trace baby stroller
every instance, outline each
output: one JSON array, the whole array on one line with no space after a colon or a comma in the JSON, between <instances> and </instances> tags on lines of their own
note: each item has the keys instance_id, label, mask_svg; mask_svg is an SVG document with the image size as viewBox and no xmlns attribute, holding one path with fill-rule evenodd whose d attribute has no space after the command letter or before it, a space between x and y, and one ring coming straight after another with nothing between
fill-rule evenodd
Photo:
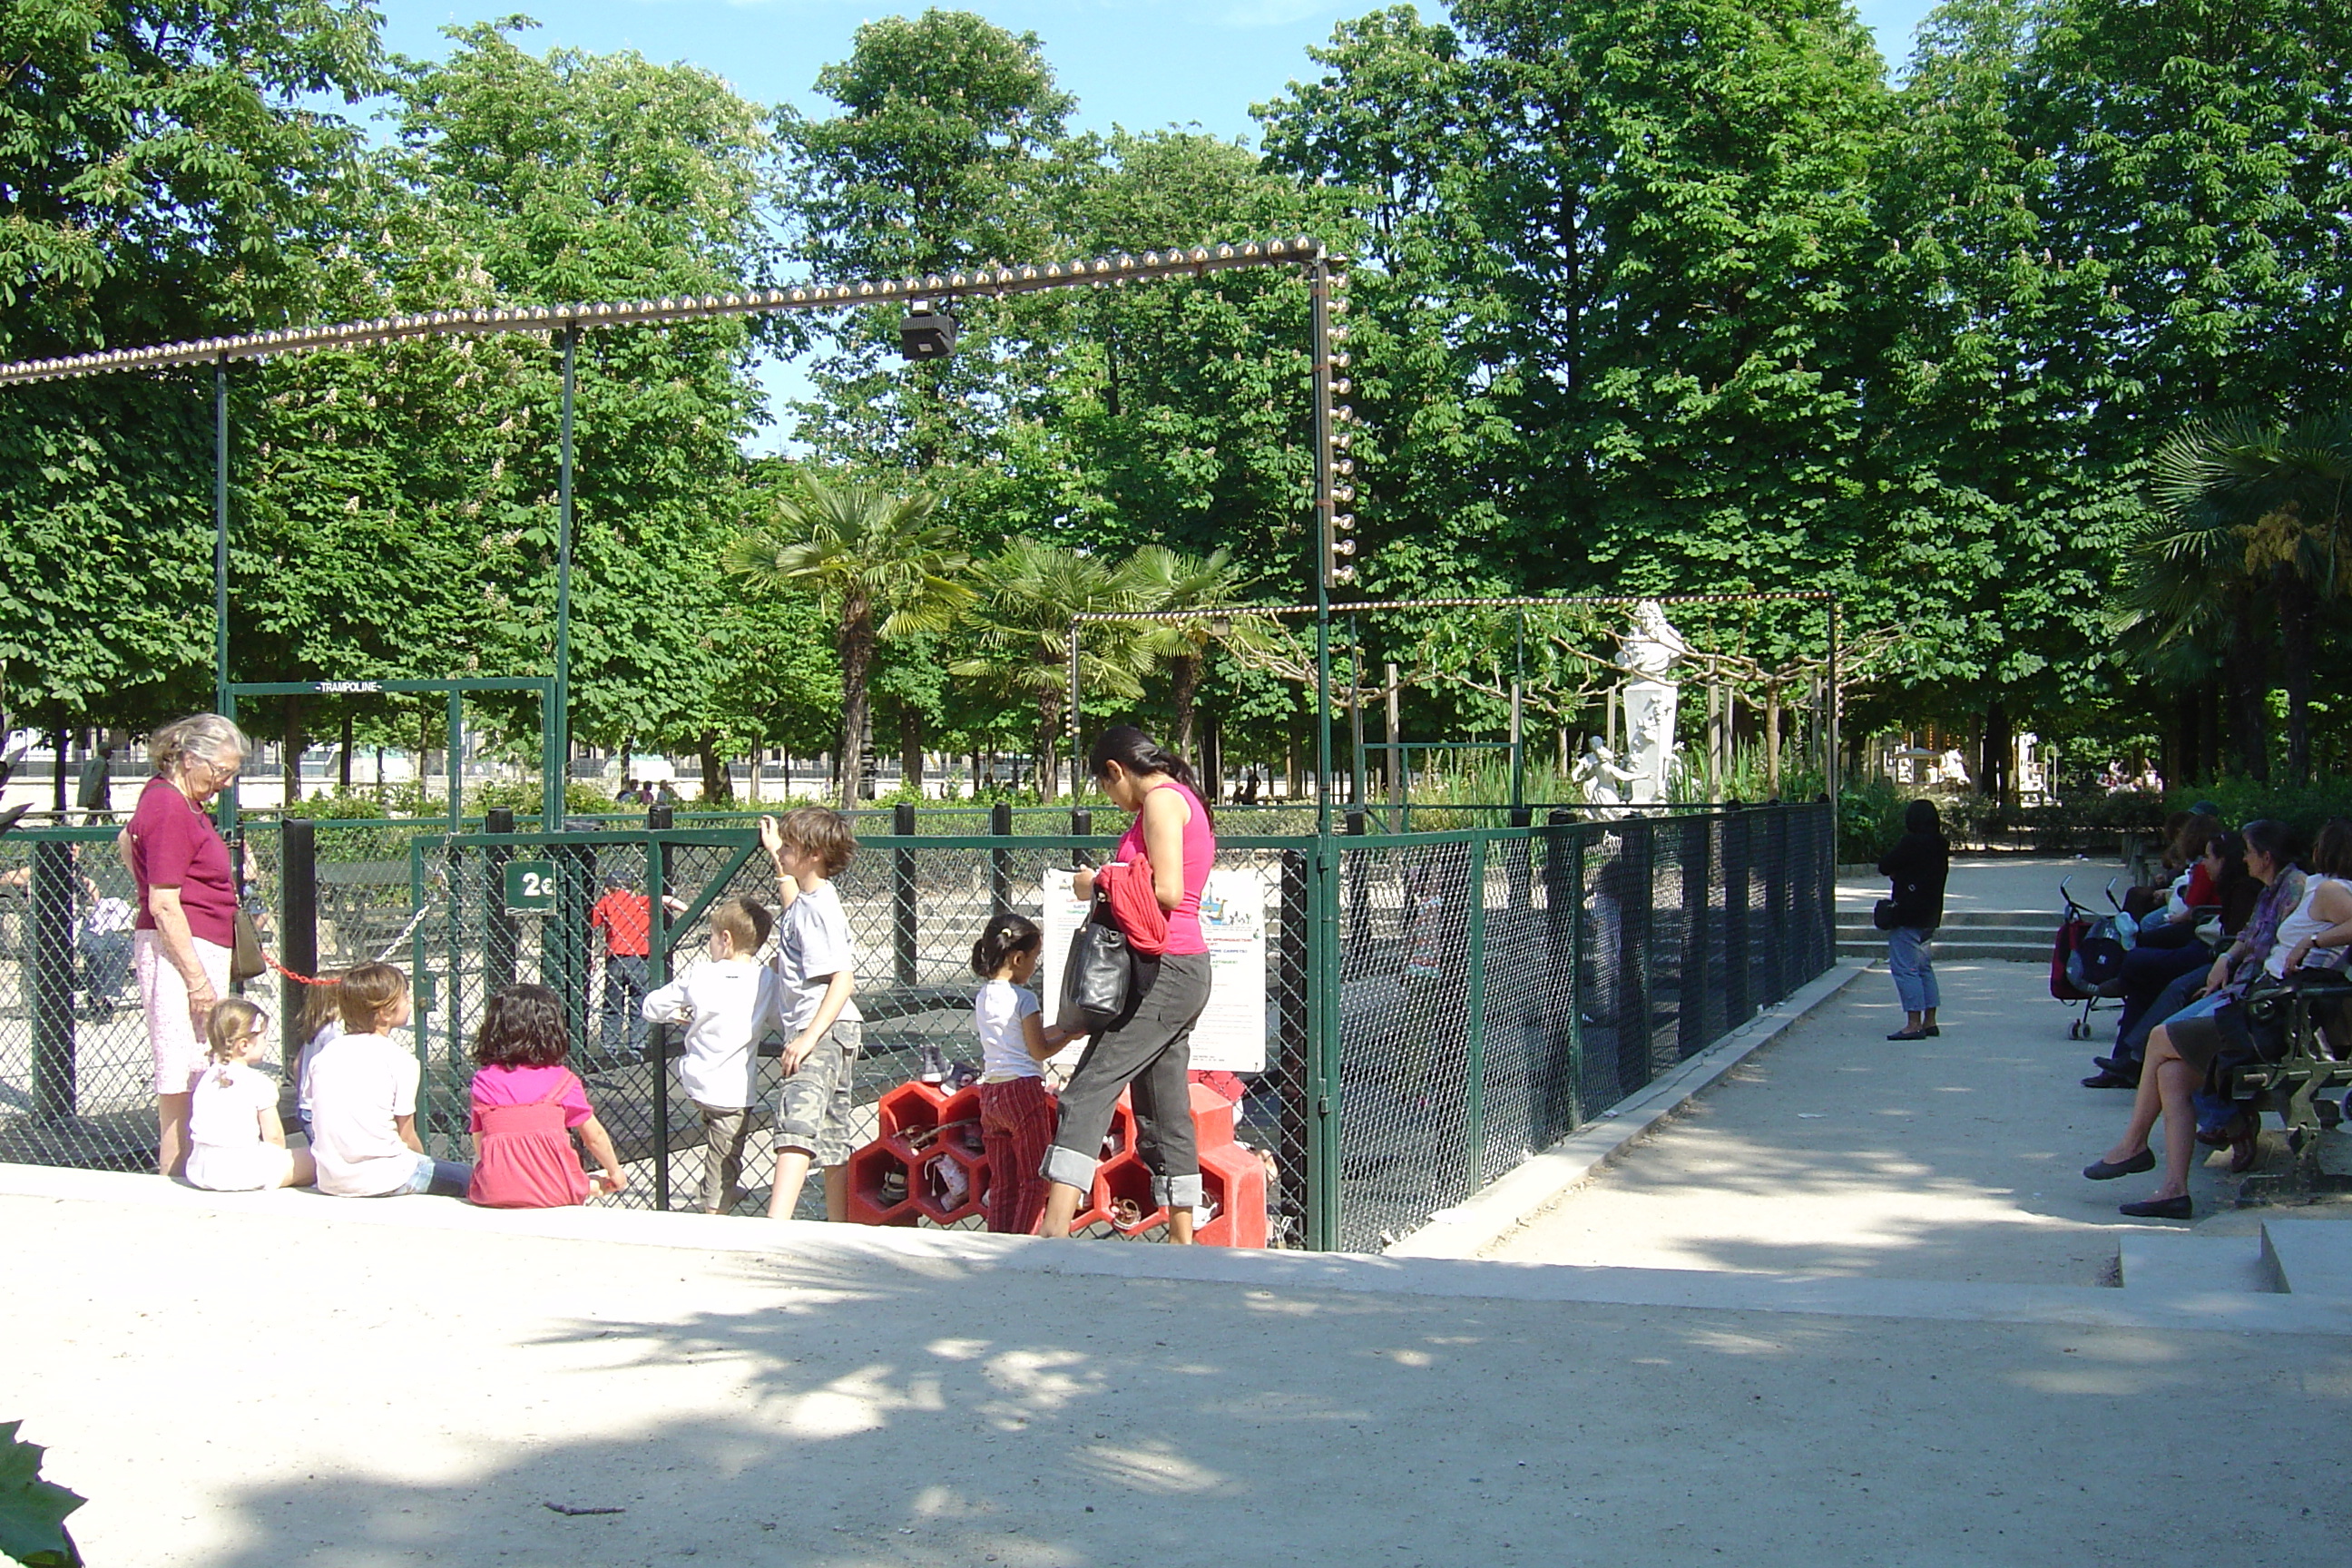
<instances>
[{"instance_id":1,"label":"baby stroller","mask_svg":"<svg viewBox=\"0 0 2352 1568\"><path fill-rule=\"evenodd\" d=\"M2062 879L2061 894L2064 908L2053 946L2050 986L2053 997L2065 1003L2084 1003L2082 1015L2069 1024L2069 1039L2089 1039L2094 1032L2091 1020L2100 1000L2120 997L2124 958L2137 942L2137 923L2116 900L2112 879L2105 890L2113 913L2103 917L2071 898L2070 879Z\"/></svg>"}]
</instances>

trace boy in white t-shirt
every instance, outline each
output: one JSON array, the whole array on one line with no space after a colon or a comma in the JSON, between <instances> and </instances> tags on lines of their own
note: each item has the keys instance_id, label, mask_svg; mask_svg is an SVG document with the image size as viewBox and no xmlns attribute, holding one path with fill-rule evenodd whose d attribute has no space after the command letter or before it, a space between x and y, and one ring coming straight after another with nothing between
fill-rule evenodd
<instances>
[{"instance_id":1,"label":"boy in white t-shirt","mask_svg":"<svg viewBox=\"0 0 2352 1568\"><path fill-rule=\"evenodd\" d=\"M421 1069L415 1055L388 1037L390 1030L405 1026L413 1016L407 977L394 966L370 962L349 971L337 988L345 1033L318 1048L308 1067L311 1105L310 1148L316 1162L319 1192L343 1196L382 1196L422 1193L463 1197L471 1180L469 1165L435 1160L425 1152L414 1121Z\"/></svg>"},{"instance_id":2,"label":"boy in white t-shirt","mask_svg":"<svg viewBox=\"0 0 2352 1568\"><path fill-rule=\"evenodd\" d=\"M773 962L785 1072L774 1136L778 1164L768 1213L771 1218L792 1218L811 1163L824 1166L826 1217L835 1223L847 1220L847 1156L854 1071L862 1039L862 1018L853 1001L855 953L845 916L831 880L853 858L856 843L845 818L824 807L806 806L761 821L761 838L777 869L781 911L778 952Z\"/></svg>"},{"instance_id":3,"label":"boy in white t-shirt","mask_svg":"<svg viewBox=\"0 0 2352 1568\"><path fill-rule=\"evenodd\" d=\"M767 1033L775 1016L777 988L775 972L757 961L773 925L770 911L755 900L732 897L710 908L708 960L646 996L642 1014L649 1023L688 1023L678 1069L679 1083L699 1110L707 1131L703 1212L730 1213L746 1194L740 1184L745 1145L753 1120L758 1043Z\"/></svg>"}]
</instances>

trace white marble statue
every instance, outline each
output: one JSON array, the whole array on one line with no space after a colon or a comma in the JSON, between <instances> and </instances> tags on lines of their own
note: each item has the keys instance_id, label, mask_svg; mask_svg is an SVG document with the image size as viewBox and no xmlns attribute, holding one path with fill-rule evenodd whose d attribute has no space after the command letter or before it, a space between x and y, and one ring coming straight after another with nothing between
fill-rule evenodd
<instances>
[{"instance_id":1,"label":"white marble statue","mask_svg":"<svg viewBox=\"0 0 2352 1568\"><path fill-rule=\"evenodd\" d=\"M1634 607L1633 628L1621 637L1617 665L1628 677L1622 689L1629 765L1635 776L1629 784L1628 801L1638 805L1664 801L1675 755L1675 735L1679 686L1667 677L1692 650L1669 622L1659 601L1644 599Z\"/></svg>"},{"instance_id":2,"label":"white marble statue","mask_svg":"<svg viewBox=\"0 0 2352 1568\"><path fill-rule=\"evenodd\" d=\"M1571 781L1580 788L1584 803L1598 809L1599 815L1614 815L1612 809L1622 805L1626 798L1619 785L1639 783L1639 773L1622 764L1616 752L1598 735L1591 737L1587 747L1571 772Z\"/></svg>"}]
</instances>

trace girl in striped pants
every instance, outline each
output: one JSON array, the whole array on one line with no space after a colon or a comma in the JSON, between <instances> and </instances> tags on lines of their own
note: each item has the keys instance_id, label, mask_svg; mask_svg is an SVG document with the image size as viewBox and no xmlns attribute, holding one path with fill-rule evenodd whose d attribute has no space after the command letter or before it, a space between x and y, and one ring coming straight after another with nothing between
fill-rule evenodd
<instances>
[{"instance_id":1,"label":"girl in striped pants","mask_svg":"<svg viewBox=\"0 0 2352 1568\"><path fill-rule=\"evenodd\" d=\"M982 1133L992 1175L984 1206L990 1232L1029 1235L1035 1230L1049 1188L1039 1169L1057 1127L1056 1102L1044 1083L1040 1064L1069 1041L1065 1031L1044 1024L1038 997L1029 986L1042 954L1042 934L1033 921L1005 911L993 916L972 949L971 967L983 982L973 1000L974 1025L983 1051L983 1074L980 1088Z\"/></svg>"}]
</instances>

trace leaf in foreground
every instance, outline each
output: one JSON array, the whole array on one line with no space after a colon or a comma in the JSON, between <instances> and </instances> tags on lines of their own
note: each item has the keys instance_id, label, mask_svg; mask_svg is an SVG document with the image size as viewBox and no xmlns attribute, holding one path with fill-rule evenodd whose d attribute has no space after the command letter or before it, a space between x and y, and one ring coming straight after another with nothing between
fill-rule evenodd
<instances>
[{"instance_id":1,"label":"leaf in foreground","mask_svg":"<svg viewBox=\"0 0 2352 1568\"><path fill-rule=\"evenodd\" d=\"M20 1422L0 1423L0 1552L28 1568L77 1568L83 1562L62 1521L87 1500L72 1491L39 1478L38 1471L44 1447L16 1439Z\"/></svg>"}]
</instances>

